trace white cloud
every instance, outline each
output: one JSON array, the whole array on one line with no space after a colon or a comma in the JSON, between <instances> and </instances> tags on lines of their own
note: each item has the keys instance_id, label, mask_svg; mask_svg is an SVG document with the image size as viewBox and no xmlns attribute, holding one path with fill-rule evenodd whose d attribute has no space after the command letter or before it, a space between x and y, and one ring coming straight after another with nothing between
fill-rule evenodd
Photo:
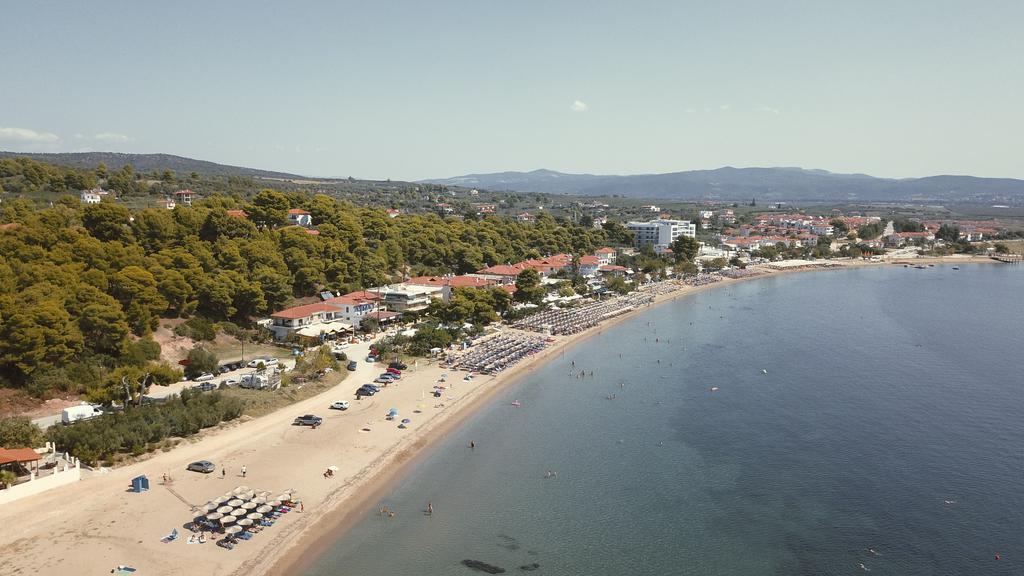
<instances>
[{"instance_id":1,"label":"white cloud","mask_svg":"<svg viewBox=\"0 0 1024 576\"><path fill-rule=\"evenodd\" d=\"M588 105L584 102L577 99L571 104L570 109L575 112L584 112L588 110Z\"/></svg>"},{"instance_id":2,"label":"white cloud","mask_svg":"<svg viewBox=\"0 0 1024 576\"><path fill-rule=\"evenodd\" d=\"M108 132L105 132L94 135L93 139L98 141L107 142L122 143L131 141L133 139L127 135L116 133Z\"/></svg>"},{"instance_id":3,"label":"white cloud","mask_svg":"<svg viewBox=\"0 0 1024 576\"><path fill-rule=\"evenodd\" d=\"M775 115L777 115L781 114L781 110L780 109L767 106L763 106L759 109L763 112Z\"/></svg>"},{"instance_id":4,"label":"white cloud","mask_svg":"<svg viewBox=\"0 0 1024 576\"><path fill-rule=\"evenodd\" d=\"M59 142L60 138L55 134L47 132L38 132L34 130L25 128L5 127L0 127L0 142L32 144L42 144Z\"/></svg>"}]
</instances>

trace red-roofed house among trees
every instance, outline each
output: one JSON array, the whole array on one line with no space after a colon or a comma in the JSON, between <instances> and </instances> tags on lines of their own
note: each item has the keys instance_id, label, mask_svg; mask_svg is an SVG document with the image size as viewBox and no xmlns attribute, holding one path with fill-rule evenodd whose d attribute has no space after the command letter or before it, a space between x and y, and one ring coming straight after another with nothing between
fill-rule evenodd
<instances>
[{"instance_id":1,"label":"red-roofed house among trees","mask_svg":"<svg viewBox=\"0 0 1024 576\"><path fill-rule=\"evenodd\" d=\"M197 193L189 189L184 189L175 192L174 194L176 201L180 204L191 207Z\"/></svg>"},{"instance_id":2,"label":"red-roofed house among trees","mask_svg":"<svg viewBox=\"0 0 1024 576\"><path fill-rule=\"evenodd\" d=\"M311 215L308 211L300 209L290 209L287 216L289 224L307 227L312 226L312 219Z\"/></svg>"}]
</instances>

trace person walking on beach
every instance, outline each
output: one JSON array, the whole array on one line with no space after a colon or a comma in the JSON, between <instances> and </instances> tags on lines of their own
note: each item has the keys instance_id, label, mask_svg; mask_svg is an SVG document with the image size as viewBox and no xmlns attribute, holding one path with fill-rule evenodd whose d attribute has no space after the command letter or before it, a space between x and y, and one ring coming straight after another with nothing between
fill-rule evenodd
<instances>
[{"instance_id":1,"label":"person walking on beach","mask_svg":"<svg viewBox=\"0 0 1024 576\"><path fill-rule=\"evenodd\" d=\"M470 444L471 451L473 449L475 449L475 441L471 441Z\"/></svg>"},{"instance_id":2,"label":"person walking on beach","mask_svg":"<svg viewBox=\"0 0 1024 576\"><path fill-rule=\"evenodd\" d=\"M433 511L432 502L429 502L428 500L427 513L428 515L432 515Z\"/></svg>"},{"instance_id":3,"label":"person walking on beach","mask_svg":"<svg viewBox=\"0 0 1024 576\"><path fill-rule=\"evenodd\" d=\"M244 464L241 468L241 474L243 478L245 478L247 474L247 468Z\"/></svg>"},{"instance_id":4,"label":"person walking on beach","mask_svg":"<svg viewBox=\"0 0 1024 576\"><path fill-rule=\"evenodd\" d=\"M224 479L225 479L226 475L226 468L223 468L222 466L222 471L221 478Z\"/></svg>"}]
</instances>

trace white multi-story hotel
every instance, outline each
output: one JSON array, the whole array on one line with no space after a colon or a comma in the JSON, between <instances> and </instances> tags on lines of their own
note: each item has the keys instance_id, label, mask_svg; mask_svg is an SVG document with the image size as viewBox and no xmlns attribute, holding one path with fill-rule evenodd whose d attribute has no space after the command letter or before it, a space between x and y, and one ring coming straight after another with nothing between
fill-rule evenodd
<instances>
[{"instance_id":1,"label":"white multi-story hotel","mask_svg":"<svg viewBox=\"0 0 1024 576\"><path fill-rule=\"evenodd\" d=\"M675 239L682 235L696 237L696 225L688 221L662 219L646 222L628 222L625 227L634 233L634 244L637 249L650 244L657 250L669 247Z\"/></svg>"}]
</instances>

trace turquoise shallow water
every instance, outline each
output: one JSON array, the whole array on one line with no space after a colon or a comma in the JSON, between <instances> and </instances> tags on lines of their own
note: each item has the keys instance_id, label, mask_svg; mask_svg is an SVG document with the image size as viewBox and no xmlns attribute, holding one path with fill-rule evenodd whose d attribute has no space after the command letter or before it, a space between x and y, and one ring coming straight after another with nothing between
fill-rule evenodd
<instances>
[{"instance_id":1,"label":"turquoise shallow water","mask_svg":"<svg viewBox=\"0 0 1024 576\"><path fill-rule=\"evenodd\" d=\"M387 522L370 513L305 571L305 575L475 574L459 562L474 558L505 568L508 573L614 575L633 574L756 575L890 574L907 575L1024 574L1024 337L1024 267L967 264L958 272L945 265L926 270L895 268L833 271L761 279L680 299L627 320L568 351L506 391L445 440L403 478L383 502L400 512ZM582 379L570 377L571 361L596 375ZM541 566L532 573L518 569L534 562ZM419 512L432 501L433 517ZM550 468L558 479L543 478Z\"/></svg>"}]
</instances>

